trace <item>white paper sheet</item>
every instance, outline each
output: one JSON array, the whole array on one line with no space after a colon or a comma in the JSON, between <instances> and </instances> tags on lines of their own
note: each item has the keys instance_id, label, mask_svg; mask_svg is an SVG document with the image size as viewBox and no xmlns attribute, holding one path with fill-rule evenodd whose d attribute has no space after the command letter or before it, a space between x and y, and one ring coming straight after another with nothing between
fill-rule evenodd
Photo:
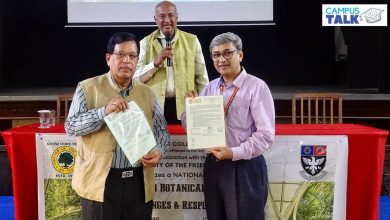
<instances>
[{"instance_id":1,"label":"white paper sheet","mask_svg":"<svg viewBox=\"0 0 390 220\"><path fill-rule=\"evenodd\" d=\"M156 142L152 131L142 111L137 104L133 101L128 103L128 108L125 112L113 113L105 117L104 119L109 128L122 149L129 161L133 165L143 156L149 152L152 148L156 146Z\"/></svg>"},{"instance_id":2,"label":"white paper sheet","mask_svg":"<svg viewBox=\"0 0 390 220\"><path fill-rule=\"evenodd\" d=\"M217 95L219 96L201 96L194 98L187 98L186 101L187 130L187 135L188 149L197 149L226 146L225 133L225 126L223 104L223 96Z\"/></svg>"}]
</instances>

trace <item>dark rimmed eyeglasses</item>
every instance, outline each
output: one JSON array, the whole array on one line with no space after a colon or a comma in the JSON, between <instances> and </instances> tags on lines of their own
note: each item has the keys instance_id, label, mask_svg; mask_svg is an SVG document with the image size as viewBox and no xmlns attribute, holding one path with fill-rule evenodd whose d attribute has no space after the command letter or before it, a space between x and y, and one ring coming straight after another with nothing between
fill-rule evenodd
<instances>
[{"instance_id":1,"label":"dark rimmed eyeglasses","mask_svg":"<svg viewBox=\"0 0 390 220\"><path fill-rule=\"evenodd\" d=\"M236 50L231 50L229 51L225 51L221 53L212 53L211 56L212 60L215 61L215 62L220 60L221 56L225 58L227 60L231 59L233 56L234 52L238 51Z\"/></svg>"}]
</instances>

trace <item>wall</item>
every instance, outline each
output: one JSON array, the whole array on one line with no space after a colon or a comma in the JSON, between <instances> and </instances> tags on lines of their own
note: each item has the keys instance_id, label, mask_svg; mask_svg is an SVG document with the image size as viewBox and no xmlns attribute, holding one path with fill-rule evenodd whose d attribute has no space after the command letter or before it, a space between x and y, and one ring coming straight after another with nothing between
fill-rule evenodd
<instances>
[{"instance_id":1,"label":"wall","mask_svg":"<svg viewBox=\"0 0 390 220\"><path fill-rule=\"evenodd\" d=\"M209 27L182 27L181 29L197 34L202 44L211 80L217 76L208 55L208 45L212 38L219 33L230 31L237 33L242 37L244 45L244 60L243 64L246 70L264 79L270 86L287 85L297 86L302 85L339 86L349 88L357 88L378 87L378 79L385 68L381 68L383 61L382 45L389 40L382 37L384 31L379 28L358 29L354 27L349 37L349 54L348 61L341 65L334 61L334 27L321 27L321 1L316 0L310 1L299 0L295 1L277 0L275 8L277 26ZM106 41L115 31L127 31L132 32L140 38L146 35L155 29L151 27L139 28L116 28L112 27L88 28L65 28L66 22L66 1L36 0L21 2L10 0L1 0L1 49L2 50L0 80L7 83L0 83L0 88L17 87L43 87L74 86L82 79L104 73L107 69L104 58ZM148 13L153 17L153 9ZM366 77L368 69L371 77Z\"/></svg>"},{"instance_id":2,"label":"wall","mask_svg":"<svg viewBox=\"0 0 390 220\"><path fill-rule=\"evenodd\" d=\"M2 27L2 16L1 16L3 13L3 3L4 2L0 1L0 89L2 88L4 80L3 79L3 69L2 71L3 65L2 63L3 59L3 51L2 44L3 46L2 40L2 36L4 32L3 28Z\"/></svg>"}]
</instances>

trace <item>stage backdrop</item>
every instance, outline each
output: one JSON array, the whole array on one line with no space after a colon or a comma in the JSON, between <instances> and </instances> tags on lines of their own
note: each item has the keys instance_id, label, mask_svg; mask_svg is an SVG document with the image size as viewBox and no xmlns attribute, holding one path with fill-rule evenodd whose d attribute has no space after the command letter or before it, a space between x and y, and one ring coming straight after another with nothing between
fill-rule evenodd
<instances>
[{"instance_id":1,"label":"stage backdrop","mask_svg":"<svg viewBox=\"0 0 390 220\"><path fill-rule=\"evenodd\" d=\"M334 135L330 136L304 136L278 135L272 147L265 155L267 163L270 187L266 210L267 219L302 219L303 216L310 219L345 219L347 166L348 156L347 136ZM203 150L187 150L186 135L171 135L170 149L156 168L156 193L154 201L153 220L206 220L205 206L203 194L203 164L205 157ZM70 186L76 152L76 142L74 137L69 137L64 134L37 134L38 194L39 219L80 219L81 212L79 199Z\"/></svg>"}]
</instances>

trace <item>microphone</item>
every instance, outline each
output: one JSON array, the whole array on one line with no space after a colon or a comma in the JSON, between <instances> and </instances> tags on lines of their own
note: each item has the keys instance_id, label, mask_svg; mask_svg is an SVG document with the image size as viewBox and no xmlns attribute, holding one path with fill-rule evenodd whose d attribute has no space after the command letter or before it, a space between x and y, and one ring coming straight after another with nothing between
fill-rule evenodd
<instances>
[{"instance_id":1,"label":"microphone","mask_svg":"<svg viewBox=\"0 0 390 220\"><path fill-rule=\"evenodd\" d=\"M170 35L166 35L165 37L166 43L166 47L171 47L172 45L172 39ZM172 60L171 58L167 58L167 66L172 66Z\"/></svg>"}]
</instances>

